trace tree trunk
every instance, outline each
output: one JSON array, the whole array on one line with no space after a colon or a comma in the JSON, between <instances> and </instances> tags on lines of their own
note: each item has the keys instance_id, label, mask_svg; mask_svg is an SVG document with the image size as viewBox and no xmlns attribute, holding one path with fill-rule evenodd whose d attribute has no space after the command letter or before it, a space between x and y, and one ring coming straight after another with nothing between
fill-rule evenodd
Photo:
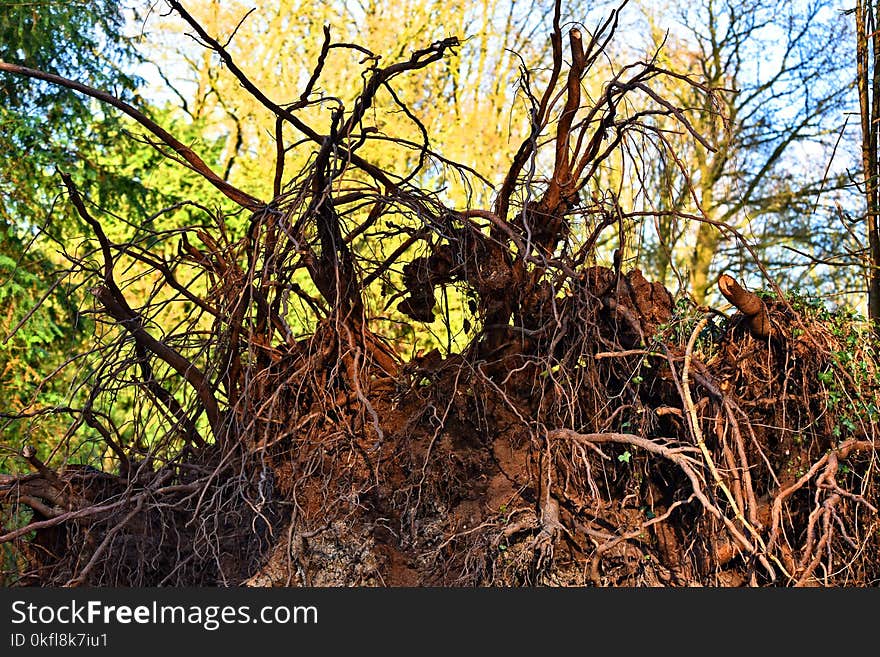
<instances>
[{"instance_id":1,"label":"tree trunk","mask_svg":"<svg viewBox=\"0 0 880 657\"><path fill-rule=\"evenodd\" d=\"M877 146L880 96L880 36L877 32L876 8L872 0L858 0L856 10L857 50L857 71L862 137L862 160L865 180L866 218L869 251L868 266L868 313L875 330L879 332L878 323L880 319L880 235L878 231L878 172Z\"/></svg>"}]
</instances>

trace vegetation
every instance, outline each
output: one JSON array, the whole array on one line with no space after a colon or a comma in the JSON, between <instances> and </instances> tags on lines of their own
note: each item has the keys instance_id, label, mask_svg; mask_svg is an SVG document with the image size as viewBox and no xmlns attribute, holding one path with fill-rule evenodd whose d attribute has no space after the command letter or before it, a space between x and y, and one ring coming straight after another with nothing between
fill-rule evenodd
<instances>
[{"instance_id":1,"label":"vegetation","mask_svg":"<svg viewBox=\"0 0 880 657\"><path fill-rule=\"evenodd\" d=\"M875 33L874 6L859 4L852 26L824 0L787 6L734 0L683 5L675 23L626 3L586 15L559 2L527 12L514 3L275 3L270 7L168 0L165 15L97 3L88 28L60 9L8 6L0 70L7 153L0 172L8 240L1 243L3 318L0 508L5 583L24 586L325 585L876 585L880 572L875 455L880 404L872 287L830 299L827 286L873 280L872 146L852 146L845 111L861 106L870 142L866 38ZM28 50L46 24L68 28L64 57ZM158 94L130 73L156 70L166 92ZM833 214L847 237L822 224Z\"/></svg>"}]
</instances>

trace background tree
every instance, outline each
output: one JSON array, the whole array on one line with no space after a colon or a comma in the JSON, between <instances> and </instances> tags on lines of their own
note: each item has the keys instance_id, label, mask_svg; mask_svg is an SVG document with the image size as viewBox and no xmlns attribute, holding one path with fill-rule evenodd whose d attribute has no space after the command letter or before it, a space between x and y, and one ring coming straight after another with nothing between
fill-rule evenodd
<instances>
[{"instance_id":1,"label":"background tree","mask_svg":"<svg viewBox=\"0 0 880 657\"><path fill-rule=\"evenodd\" d=\"M42 226L46 203L56 192L55 168L67 168L78 173L83 180L89 180L100 200L126 186L113 177L116 171L102 165L105 153L114 151L113 145L121 141L121 124L111 116L101 117L101 107L81 104L71 92L45 83L29 83L5 76L0 83L0 119L4 128L0 135L0 148L6 155L26 150L33 155L27 162L14 162L9 156L0 160L0 219L19 229L27 222L34 226ZM85 4L52 2L39 4L2 0L0 4L0 60L28 64L47 72L80 79L84 83L109 88L125 98L134 98L138 82L130 72L137 58L125 26L126 13L121 3L102 0Z\"/></svg>"},{"instance_id":2,"label":"background tree","mask_svg":"<svg viewBox=\"0 0 880 657\"><path fill-rule=\"evenodd\" d=\"M880 177L880 160L878 154L880 127L880 58L880 32L878 28L878 8L872 0L859 0L854 11L857 37L857 75L862 143L863 190L865 202L865 224L867 235L867 273L869 318L875 323L875 330L880 330L880 276L880 229L877 224L880 219L880 195L877 190Z\"/></svg>"},{"instance_id":3,"label":"background tree","mask_svg":"<svg viewBox=\"0 0 880 657\"><path fill-rule=\"evenodd\" d=\"M781 3L746 0L706 0L695 3L674 3L646 8L646 16L660 60L717 90L711 97L694 95L687 85L665 89L684 107L714 150L692 141L685 143L670 134L680 161L659 160L646 165L644 175L651 182L645 203L670 214L657 220L656 239L649 262L664 281L671 262L687 274L689 290L698 302L703 302L717 275L730 266L748 277L750 258L723 227L729 226L746 235L779 278L793 280L792 264L799 264L796 254L779 250L786 244L811 253L820 241L815 235L836 228L834 196L849 183L846 158L832 162L847 112L852 106L851 27L832 0ZM702 215L701 221L676 219L677 212ZM693 165L682 175L682 162Z\"/></svg>"},{"instance_id":4,"label":"background tree","mask_svg":"<svg viewBox=\"0 0 880 657\"><path fill-rule=\"evenodd\" d=\"M359 55L381 63L401 55L401 45L417 37L435 42L452 34L466 35L453 56L422 80L401 80L393 95L383 86L371 108L377 131L366 148L383 162L407 170L418 159L423 127L432 133L434 149L449 159L478 168L489 180L499 175L521 125L510 118L509 107L516 94L520 65L534 67L547 52L547 43L531 38L550 10L550 3L537 3L528 11L506 0L493 0L482 3L417 1L325 4L289 0L251 10L247 3L204 0L187 4L187 10L210 30L222 35L228 51L240 60L243 71L275 101L283 105L297 101L325 42L323 31L326 25L333 40L370 43ZM188 28L178 20L153 18L149 21L150 56L178 64L172 84L181 90L182 109L193 117L210 116L217 131L227 138L226 165L231 182L265 185L259 153L272 151L276 139L274 119L245 92L217 58L180 37ZM326 60L314 85L316 98L303 113L315 121L326 117L335 102L349 103L364 82L350 64L351 56L345 49L334 46L324 56ZM459 179L447 176L439 159L423 170L422 179L443 190L446 196L475 194L483 203L491 192L485 186L467 190ZM410 104L422 127L403 111L399 103ZM296 172L296 149L291 149L287 169ZM387 134L400 134L397 143L389 142ZM401 148L402 139L413 143L409 149Z\"/></svg>"},{"instance_id":5,"label":"background tree","mask_svg":"<svg viewBox=\"0 0 880 657\"><path fill-rule=\"evenodd\" d=\"M7 310L0 317L0 382L4 391L3 444L17 448L22 440L30 440L47 455L67 432L49 413L19 418L19 413L40 405L80 408L87 400L69 379L75 367L62 368L62 363L71 362L87 372L96 365L84 356L90 352L89 335L94 327L87 309L89 297L79 278L71 275L69 257L90 259L87 243L81 240L82 219L65 204L57 203L61 191L59 171L71 176L94 204L111 214L105 229L116 240L154 241L149 232L194 221L188 206L154 214L156 208L165 208L191 196L212 203L212 192L199 179L191 180L161 152L131 133L133 122L94 103L84 103L73 91L42 81L23 82L20 78L5 76L0 81L0 257L0 295ZM185 138L207 142L206 155L211 156L210 138L202 135L202 123L183 124L164 107L147 105L137 92L142 81L133 73L142 61L135 46L136 5L116 2L74 3L25 3L2 0L0 7L0 61L25 64L109 90L124 99L146 105L144 110L173 127ZM104 447L94 454L90 446L99 434L81 423L73 430L84 450L76 458L84 461L102 457ZM121 426L136 406L135 398L123 394L117 405ZM152 280L137 275L132 276L141 295L148 295ZM46 381L35 373L46 368L58 371ZM16 156L27 151L27 159Z\"/></svg>"},{"instance_id":6,"label":"background tree","mask_svg":"<svg viewBox=\"0 0 880 657\"><path fill-rule=\"evenodd\" d=\"M62 238L67 212L53 204L58 192L57 168L73 171L100 200L125 193L134 198L135 186L106 164L105 154L118 151L122 127L117 121L96 122L96 107L85 105L69 91L47 84L35 84L5 75L0 82L0 279L6 312L0 315L0 381L7 401L20 408L26 406L38 388L34 368L63 361L63 355L80 339L86 321L76 308L75 293L69 284L61 284L50 251L59 247L50 240ZM134 53L124 33L124 18L119 3L107 1L88 3L28 3L0 0L0 61L24 62L60 75L77 76L90 83L115 89L131 96L136 88L136 78L119 72L134 63ZM43 302L24 326L31 301L43 298ZM61 384L48 392L55 402L62 403ZM16 157L21 152L29 152L29 158Z\"/></svg>"}]
</instances>

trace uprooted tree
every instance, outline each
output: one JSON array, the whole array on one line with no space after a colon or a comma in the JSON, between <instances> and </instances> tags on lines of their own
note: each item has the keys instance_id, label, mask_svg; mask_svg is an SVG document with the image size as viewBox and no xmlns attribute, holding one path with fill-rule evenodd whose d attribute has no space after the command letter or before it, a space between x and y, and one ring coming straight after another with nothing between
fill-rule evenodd
<instances>
[{"instance_id":1,"label":"uprooted tree","mask_svg":"<svg viewBox=\"0 0 880 657\"><path fill-rule=\"evenodd\" d=\"M179 4L167 2L276 121L272 200L260 199L224 180L196 152L136 108L105 92L18 65L0 62L0 71L61 85L124 112L147 131L143 138L210 183L240 208L230 215L189 200L203 222L114 241L70 175L60 172L68 200L91 233L90 250L70 254L66 277L90 288L96 331L75 405L35 405L4 418L32 423L49 414L70 416L69 440L87 430L107 453L99 468L64 463L63 449L47 460L29 443L19 452L22 473L0 475L1 542L11 546L17 583L27 585L408 585L575 584L616 585L825 585L877 583L880 571L875 452L878 401L873 344L846 321L774 287L759 296L723 275L719 289L735 310L732 315L674 300L664 287L625 267L625 223L648 219L599 184L602 167L625 167L633 136L662 150L669 143L655 118L662 114L711 149L688 120L689 109L675 106L653 90L657 79L674 75L708 96L714 91L647 60L614 71L594 99L581 90L616 30L616 11L594 31L562 31L558 3L552 23L552 65L539 81L521 72L529 128L489 208L447 207L439 193L419 185L424 168L440 163L466 180L478 174L435 153L416 112L394 93L395 77L416 74L455 51L457 39L438 41L386 66L362 46L334 42L326 29L321 55L296 102L278 104L255 87L220 42ZM340 47L363 55L363 88L349 106L314 93L329 51ZM459 347L407 353L407 335L426 332L452 290L462 299ZM383 134L370 120L379 96L410 118L423 142ZM366 155L374 139L395 141L408 170L381 168ZM141 409L121 427L113 407L126 391L136 391ZM618 241L612 266L596 265L596 251L611 235ZM329 108L329 122L319 128L302 117L317 105ZM186 308L181 320L168 322L169 308ZM239 235L230 226L232 217L246 217Z\"/></svg>"}]
</instances>

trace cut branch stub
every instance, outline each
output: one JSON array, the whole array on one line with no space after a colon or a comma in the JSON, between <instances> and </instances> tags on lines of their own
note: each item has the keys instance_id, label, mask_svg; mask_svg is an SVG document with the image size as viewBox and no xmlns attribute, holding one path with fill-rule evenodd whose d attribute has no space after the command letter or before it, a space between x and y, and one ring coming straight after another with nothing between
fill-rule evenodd
<instances>
[{"instance_id":1,"label":"cut branch stub","mask_svg":"<svg viewBox=\"0 0 880 657\"><path fill-rule=\"evenodd\" d=\"M772 329L767 309L762 299L755 294L746 290L731 276L724 274L719 279L718 285L721 292L727 300L731 303L745 316L749 330L754 337L760 339L765 339L771 335Z\"/></svg>"}]
</instances>

